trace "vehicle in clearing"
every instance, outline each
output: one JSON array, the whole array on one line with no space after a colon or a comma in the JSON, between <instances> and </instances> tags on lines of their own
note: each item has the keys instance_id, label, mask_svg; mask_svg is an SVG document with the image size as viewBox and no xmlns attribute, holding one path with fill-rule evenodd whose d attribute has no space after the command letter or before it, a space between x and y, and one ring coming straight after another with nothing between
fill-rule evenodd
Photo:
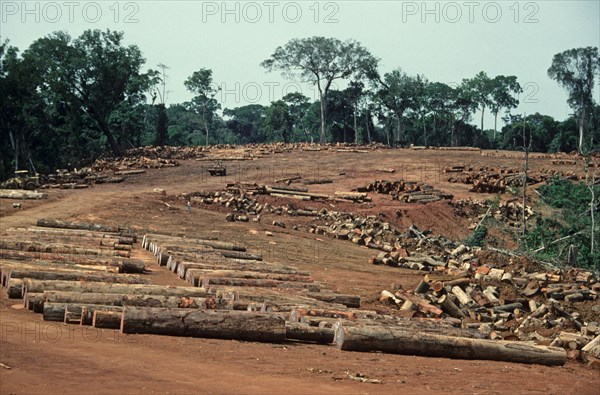
<instances>
[{"instance_id":1,"label":"vehicle in clearing","mask_svg":"<svg viewBox=\"0 0 600 395\"><path fill-rule=\"evenodd\" d=\"M208 171L211 176L226 176L227 174L227 170L220 160L218 160L213 166L213 167L208 168Z\"/></svg>"},{"instance_id":2,"label":"vehicle in clearing","mask_svg":"<svg viewBox=\"0 0 600 395\"><path fill-rule=\"evenodd\" d=\"M16 170L15 173L15 177L13 177L0 184L0 188L5 189L17 189L34 190L40 187L39 177L36 175L31 177L28 170Z\"/></svg>"}]
</instances>

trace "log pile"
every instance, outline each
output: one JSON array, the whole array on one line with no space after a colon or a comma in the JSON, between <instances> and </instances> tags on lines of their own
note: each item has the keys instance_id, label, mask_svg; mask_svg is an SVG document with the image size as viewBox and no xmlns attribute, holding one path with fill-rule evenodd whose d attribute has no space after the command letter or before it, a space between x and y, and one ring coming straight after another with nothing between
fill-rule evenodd
<instances>
[{"instance_id":1,"label":"log pile","mask_svg":"<svg viewBox=\"0 0 600 395\"><path fill-rule=\"evenodd\" d=\"M396 306L405 317L421 317L459 319L463 327L476 328L492 340L502 339L507 340L534 341L538 344L580 350L600 334L599 315L588 307L597 304L600 285L594 273L577 269L562 270L558 269L546 270L520 257L504 255L483 250L471 250L463 244L450 252L451 257L446 267L436 267L435 271L426 275L414 290L382 291L380 300Z\"/></svg>"},{"instance_id":2,"label":"log pile","mask_svg":"<svg viewBox=\"0 0 600 395\"><path fill-rule=\"evenodd\" d=\"M96 172L111 171L115 172L124 171L135 169L154 169L179 166L179 161L172 159L156 158L152 158L144 156L127 156L117 159L97 159L91 166L92 171Z\"/></svg>"},{"instance_id":3,"label":"log pile","mask_svg":"<svg viewBox=\"0 0 600 395\"><path fill-rule=\"evenodd\" d=\"M313 281L309 273L290 266L262 261L262 257L243 251L231 256L229 247L234 245L212 241L212 245L198 250L205 241L197 239L182 238L173 236L146 234L141 245L154 254L159 265L164 265L170 270L193 285L205 289L218 299L217 295L233 294L234 309L256 308L256 301L261 303L260 309L267 311L289 311L296 306L311 306L332 307L346 306L359 307L360 297L353 295L347 295L328 290L321 284Z\"/></svg>"},{"instance_id":4,"label":"log pile","mask_svg":"<svg viewBox=\"0 0 600 395\"><path fill-rule=\"evenodd\" d=\"M503 193L507 191L507 188L522 187L524 175L521 170L507 167L494 167L488 166L478 167L462 165L443 168L443 172L452 174L446 181L453 183L461 183L471 185L470 192L481 193ZM530 185L546 181L554 177L578 180L578 175L574 172L564 172L548 169L542 169L538 171L528 173L527 184Z\"/></svg>"},{"instance_id":5,"label":"log pile","mask_svg":"<svg viewBox=\"0 0 600 395\"><path fill-rule=\"evenodd\" d=\"M444 199L452 199L453 195L441 191L434 188L430 185L422 182L410 181L400 179L395 181L377 180L361 188L356 189L360 192L374 192L382 194L388 194L392 196L392 199L411 203L415 202L420 203L428 203L438 201Z\"/></svg>"}]
</instances>

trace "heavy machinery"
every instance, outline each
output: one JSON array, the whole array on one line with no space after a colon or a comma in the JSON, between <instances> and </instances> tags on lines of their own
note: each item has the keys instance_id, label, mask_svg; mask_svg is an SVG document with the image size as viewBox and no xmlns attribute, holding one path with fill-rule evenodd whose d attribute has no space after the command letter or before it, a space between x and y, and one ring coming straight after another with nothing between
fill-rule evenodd
<instances>
[{"instance_id":1,"label":"heavy machinery","mask_svg":"<svg viewBox=\"0 0 600 395\"><path fill-rule=\"evenodd\" d=\"M222 164L221 160L217 160L213 167L208 168L208 171L211 176L226 176L227 172L226 167Z\"/></svg>"},{"instance_id":2,"label":"heavy machinery","mask_svg":"<svg viewBox=\"0 0 600 395\"><path fill-rule=\"evenodd\" d=\"M13 177L0 184L0 188L5 189L18 189L33 190L41 186L38 176L30 176L28 170L19 170L15 172L15 177Z\"/></svg>"}]
</instances>

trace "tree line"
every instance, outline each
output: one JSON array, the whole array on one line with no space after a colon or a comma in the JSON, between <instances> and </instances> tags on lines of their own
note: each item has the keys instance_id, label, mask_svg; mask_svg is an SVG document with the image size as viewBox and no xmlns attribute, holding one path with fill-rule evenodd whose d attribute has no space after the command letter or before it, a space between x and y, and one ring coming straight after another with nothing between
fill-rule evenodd
<instances>
[{"instance_id":1,"label":"tree line","mask_svg":"<svg viewBox=\"0 0 600 395\"><path fill-rule=\"evenodd\" d=\"M600 76L600 61L596 47L574 48L555 55L548 70L548 76L565 88L573 114L563 121L539 113L524 115L511 113L517 106L523 89L516 76L489 76L483 71L454 84L430 81L423 75L409 75L400 68L382 74L378 59L357 41L320 37L294 39L276 49L259 66L270 72L281 72L284 77L315 85L319 98L313 100L299 92L292 92L267 105L253 104L223 109L211 69L200 68L185 79L184 86L194 96L189 102L166 104L168 66L160 63L156 69L143 70L145 60L137 45L123 45L123 32L88 30L74 40L65 32L56 32L37 40L21 53L7 41L0 45L0 128L2 132L0 176L7 177L16 169L31 168L45 172L58 168L78 166L105 154L122 155L126 149L144 145L185 145L238 144L283 141L370 143L377 142L393 145L462 146L507 149L528 146L537 151L578 151L584 153L597 148L600 135L600 107L593 96L595 80ZM494 126L484 125L486 112L494 115ZM498 116L506 123L498 130ZM479 110L482 119L472 119ZM338 80L345 88L336 88Z\"/></svg>"}]
</instances>

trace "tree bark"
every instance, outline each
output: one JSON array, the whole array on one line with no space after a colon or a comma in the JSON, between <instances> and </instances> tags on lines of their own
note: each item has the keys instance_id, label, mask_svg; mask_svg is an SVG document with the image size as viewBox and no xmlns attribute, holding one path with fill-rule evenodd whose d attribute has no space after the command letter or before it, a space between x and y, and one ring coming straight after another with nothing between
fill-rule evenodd
<instances>
[{"instance_id":1,"label":"tree bark","mask_svg":"<svg viewBox=\"0 0 600 395\"><path fill-rule=\"evenodd\" d=\"M510 362L549 365L564 365L566 361L566 354L565 350L553 347L534 346L518 342L485 340L418 333L390 327L350 327L341 325L337 328L336 337L337 344L340 349L348 351L379 351L389 353L447 358L492 360Z\"/></svg>"},{"instance_id":2,"label":"tree bark","mask_svg":"<svg viewBox=\"0 0 600 395\"><path fill-rule=\"evenodd\" d=\"M144 236L144 240L141 247L148 249L147 244L149 242L154 242L154 243L167 245L171 243L174 244L181 244L187 246L195 244L214 248L215 249L236 251L245 252L246 248L237 244L210 240L177 237L177 236L160 235L156 234L148 234Z\"/></svg>"},{"instance_id":3,"label":"tree bark","mask_svg":"<svg viewBox=\"0 0 600 395\"><path fill-rule=\"evenodd\" d=\"M0 249L33 252L45 252L63 254L75 254L91 256L104 256L129 257L129 251L122 251L103 249L98 248L98 249L87 248L74 245L55 243L45 243L33 241L24 241L20 242L7 240L2 240L0 243Z\"/></svg>"},{"instance_id":4,"label":"tree bark","mask_svg":"<svg viewBox=\"0 0 600 395\"><path fill-rule=\"evenodd\" d=\"M92 321L93 313L96 309L107 311L117 311L121 312L124 309L121 307L109 306L90 304L59 303L44 303L43 310L43 321L51 321L66 322L65 312L73 313L79 315L83 318L81 324L87 325L91 325Z\"/></svg>"},{"instance_id":5,"label":"tree bark","mask_svg":"<svg viewBox=\"0 0 600 395\"><path fill-rule=\"evenodd\" d=\"M0 198L17 199L47 199L48 195L47 193L37 192L36 191L20 190L0 189Z\"/></svg>"},{"instance_id":6,"label":"tree bark","mask_svg":"<svg viewBox=\"0 0 600 395\"><path fill-rule=\"evenodd\" d=\"M122 312L102 310L94 310L92 318L92 326L97 328L114 329L120 329L121 322L123 313Z\"/></svg>"},{"instance_id":7,"label":"tree bark","mask_svg":"<svg viewBox=\"0 0 600 395\"><path fill-rule=\"evenodd\" d=\"M351 295L331 293L326 293L316 292L314 293L308 293L307 296L314 299L325 302L344 305L350 308L359 308L361 299L359 295Z\"/></svg>"},{"instance_id":8,"label":"tree bark","mask_svg":"<svg viewBox=\"0 0 600 395\"><path fill-rule=\"evenodd\" d=\"M320 101L321 119L320 142L321 146L322 145L326 144L326 92L322 92L320 86L319 87Z\"/></svg>"},{"instance_id":9,"label":"tree bark","mask_svg":"<svg viewBox=\"0 0 600 395\"><path fill-rule=\"evenodd\" d=\"M59 291L45 291L43 294L44 300L49 303L97 304L115 306L159 307L168 308L206 308L207 297L170 296L141 294L118 294L96 293L61 292Z\"/></svg>"},{"instance_id":10,"label":"tree bark","mask_svg":"<svg viewBox=\"0 0 600 395\"><path fill-rule=\"evenodd\" d=\"M218 277L213 277L209 275L206 276L202 277L199 285L203 288L207 289L211 286L224 285L228 286L249 287L262 287L287 289L285 288L299 289L303 288L308 289L313 292L320 292L320 285L317 283L310 283L295 281L281 281L269 279L250 279L240 278Z\"/></svg>"},{"instance_id":11,"label":"tree bark","mask_svg":"<svg viewBox=\"0 0 600 395\"><path fill-rule=\"evenodd\" d=\"M330 328L321 328L302 323L291 323L289 322L285 324L286 330L286 339L322 344L328 344L333 343L334 337L334 331Z\"/></svg>"},{"instance_id":12,"label":"tree bark","mask_svg":"<svg viewBox=\"0 0 600 395\"><path fill-rule=\"evenodd\" d=\"M125 307L121 324L121 333L154 334L176 336L228 339L277 343L284 341L286 335L285 320L282 316L270 314L233 311L219 311L179 309L144 308Z\"/></svg>"},{"instance_id":13,"label":"tree bark","mask_svg":"<svg viewBox=\"0 0 600 395\"><path fill-rule=\"evenodd\" d=\"M40 293L46 291L56 291L86 293L136 294L195 297L205 297L207 294L203 288L195 287L177 287L158 285L134 284L124 284L90 283L81 281L48 281L24 279L24 292L29 293Z\"/></svg>"},{"instance_id":14,"label":"tree bark","mask_svg":"<svg viewBox=\"0 0 600 395\"><path fill-rule=\"evenodd\" d=\"M115 274L108 274L70 271L31 270L15 269L10 271L9 278L25 278L50 281L53 280L76 281L111 283L130 284L150 284L151 282L147 279L134 276Z\"/></svg>"}]
</instances>

